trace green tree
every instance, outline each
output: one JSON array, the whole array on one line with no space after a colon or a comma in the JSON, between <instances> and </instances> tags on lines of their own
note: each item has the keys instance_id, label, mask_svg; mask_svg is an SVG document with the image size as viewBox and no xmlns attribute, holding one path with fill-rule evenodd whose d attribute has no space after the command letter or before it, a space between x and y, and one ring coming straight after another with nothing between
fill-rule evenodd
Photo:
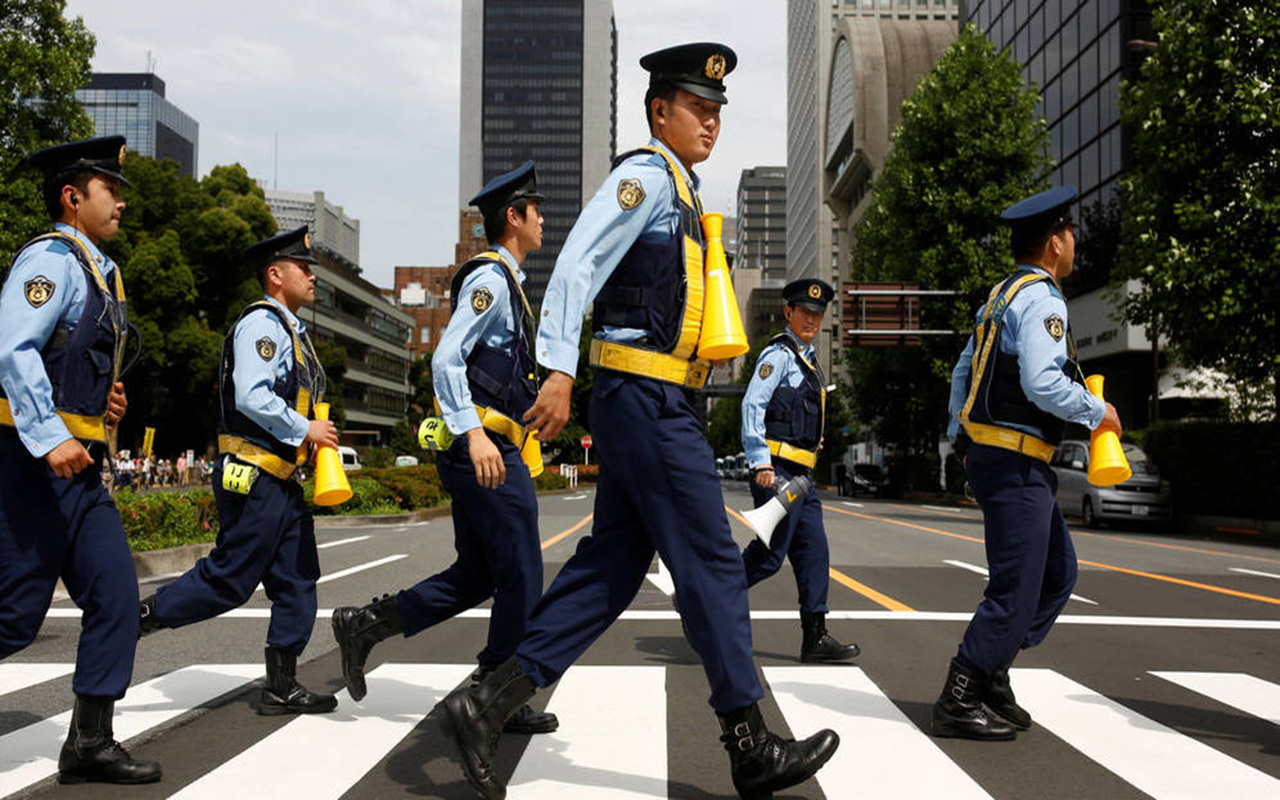
<instances>
[{"instance_id":1,"label":"green tree","mask_svg":"<svg viewBox=\"0 0 1280 800\"><path fill-rule=\"evenodd\" d=\"M6 0L0 4L0 270L6 270L20 246L50 225L41 197L41 177L24 166L25 159L32 151L63 142L86 138L93 134L93 124L73 94L88 83L95 40L79 17L69 20L64 17L65 0Z\"/></svg>"},{"instance_id":2,"label":"green tree","mask_svg":"<svg viewBox=\"0 0 1280 800\"><path fill-rule=\"evenodd\" d=\"M1046 154L1048 139L1045 121L1035 112L1038 97L1007 50L1001 53L972 25L968 24L903 106L903 117L894 134L894 147L873 187L869 209L853 230L852 271L855 281L895 280L917 282L922 288L958 290L959 297L929 300L920 307L926 328L971 329L974 312L994 283L1014 269L1006 230L999 225L1000 210L1044 186L1051 163ZM881 442L898 446L901 452L932 453L946 426L947 380L964 341L956 337L926 338L919 347L846 351L851 383L848 399L854 417L872 426Z\"/></svg>"},{"instance_id":3,"label":"green tree","mask_svg":"<svg viewBox=\"0 0 1280 800\"><path fill-rule=\"evenodd\" d=\"M1122 119L1130 125L1134 166L1121 181L1125 206L1117 277L1141 279L1141 289L1123 305L1128 321L1149 325L1170 340L1176 361L1186 366L1222 371L1244 393L1265 393L1272 414L1280 413L1280 341L1277 326L1276 268L1280 263L1280 139L1280 7L1272 2L1213 0L1191 3L1166 0L1154 4L1153 21L1158 38L1136 81L1126 84L1121 95Z\"/></svg>"}]
</instances>

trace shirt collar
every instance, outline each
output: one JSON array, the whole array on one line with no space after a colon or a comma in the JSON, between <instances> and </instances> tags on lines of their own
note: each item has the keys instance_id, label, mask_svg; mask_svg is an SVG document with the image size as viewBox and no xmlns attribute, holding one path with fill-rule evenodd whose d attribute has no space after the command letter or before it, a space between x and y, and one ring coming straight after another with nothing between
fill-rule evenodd
<instances>
[{"instance_id":1,"label":"shirt collar","mask_svg":"<svg viewBox=\"0 0 1280 800\"><path fill-rule=\"evenodd\" d=\"M303 334L306 330L306 326L304 322L284 305L275 298L268 295L264 294L263 298L274 305L281 310L299 335Z\"/></svg>"},{"instance_id":2,"label":"shirt collar","mask_svg":"<svg viewBox=\"0 0 1280 800\"><path fill-rule=\"evenodd\" d=\"M1051 278L1056 282L1056 278L1047 270L1045 268L1038 265L1028 264L1018 264L1019 269L1030 270L1037 272Z\"/></svg>"},{"instance_id":3,"label":"shirt collar","mask_svg":"<svg viewBox=\"0 0 1280 800\"><path fill-rule=\"evenodd\" d=\"M690 183L695 191L700 190L700 178L690 170L687 170L679 158L665 144L655 137L650 139L649 145L660 149L669 155L686 180Z\"/></svg>"},{"instance_id":4,"label":"shirt collar","mask_svg":"<svg viewBox=\"0 0 1280 800\"><path fill-rule=\"evenodd\" d=\"M103 254L99 248L82 232L72 226L62 222L55 222L55 230L71 236L82 242L104 276L108 274L114 266L113 262Z\"/></svg>"},{"instance_id":5,"label":"shirt collar","mask_svg":"<svg viewBox=\"0 0 1280 800\"><path fill-rule=\"evenodd\" d=\"M806 344L788 327L784 329L786 334L795 341L798 346L801 353L808 359L812 360L815 349L812 344Z\"/></svg>"},{"instance_id":6,"label":"shirt collar","mask_svg":"<svg viewBox=\"0 0 1280 800\"><path fill-rule=\"evenodd\" d=\"M519 284L524 283L525 275L518 261L511 252L502 245L499 244L494 246L494 251L499 254L506 264L512 267L516 279Z\"/></svg>"}]
</instances>

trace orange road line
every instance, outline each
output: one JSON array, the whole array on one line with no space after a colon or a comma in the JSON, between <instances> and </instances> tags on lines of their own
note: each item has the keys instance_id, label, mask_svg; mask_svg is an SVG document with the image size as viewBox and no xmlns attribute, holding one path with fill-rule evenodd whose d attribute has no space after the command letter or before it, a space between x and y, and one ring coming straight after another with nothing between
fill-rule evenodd
<instances>
[{"instance_id":1,"label":"orange road line","mask_svg":"<svg viewBox=\"0 0 1280 800\"><path fill-rule=\"evenodd\" d=\"M1256 529L1251 529L1217 526L1214 531L1220 532L1241 534L1248 535L1261 535L1261 531Z\"/></svg>"},{"instance_id":2,"label":"orange road line","mask_svg":"<svg viewBox=\"0 0 1280 800\"><path fill-rule=\"evenodd\" d=\"M739 521L750 530L754 531L754 530L742 514L725 504L725 509L728 514Z\"/></svg>"},{"instance_id":3,"label":"orange road line","mask_svg":"<svg viewBox=\"0 0 1280 800\"><path fill-rule=\"evenodd\" d=\"M1095 562L1078 559L1078 563L1131 575L1207 591L1280 606L1280 598L1243 592L1226 588L1173 577ZM877 522L884 522L945 536L985 544L983 540L937 529L925 527L886 517L877 517L844 510L824 505L826 509Z\"/></svg>"},{"instance_id":4,"label":"orange road line","mask_svg":"<svg viewBox=\"0 0 1280 800\"><path fill-rule=\"evenodd\" d=\"M1111 541L1118 541L1151 547L1177 550L1240 559L1276 563L1280 563L1280 559L1269 557L1245 555L1210 549L1156 542L1149 542L1126 537L1080 530L1071 529L1072 536L1088 536L1105 538Z\"/></svg>"},{"instance_id":5,"label":"orange road line","mask_svg":"<svg viewBox=\"0 0 1280 800\"><path fill-rule=\"evenodd\" d=\"M573 526L546 540L541 543L541 549L545 550L560 541L579 530L593 519L594 514L589 514Z\"/></svg>"},{"instance_id":6,"label":"orange road line","mask_svg":"<svg viewBox=\"0 0 1280 800\"><path fill-rule=\"evenodd\" d=\"M830 577L846 587L891 611L914 611L914 609L868 586L833 568L829 568ZM740 513L726 505L726 511L745 525L750 529L751 527Z\"/></svg>"},{"instance_id":7,"label":"orange road line","mask_svg":"<svg viewBox=\"0 0 1280 800\"><path fill-rule=\"evenodd\" d=\"M829 568L830 577L848 588L891 611L900 612L910 612L914 609L858 581L834 568Z\"/></svg>"}]
</instances>

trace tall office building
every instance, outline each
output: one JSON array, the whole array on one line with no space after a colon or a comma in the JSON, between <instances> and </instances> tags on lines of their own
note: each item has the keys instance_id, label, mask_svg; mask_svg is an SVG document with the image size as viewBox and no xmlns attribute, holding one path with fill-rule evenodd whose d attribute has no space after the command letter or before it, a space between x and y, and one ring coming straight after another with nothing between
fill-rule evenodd
<instances>
[{"instance_id":1,"label":"tall office building","mask_svg":"<svg viewBox=\"0 0 1280 800\"><path fill-rule=\"evenodd\" d=\"M536 162L540 191L547 196L540 204L545 220L542 247L525 261L525 291L534 307L539 306L559 250L586 200L592 196L608 174L616 147L616 30L610 0L462 0L460 175L459 202L462 208L486 181L532 158Z\"/></svg>"},{"instance_id":2,"label":"tall office building","mask_svg":"<svg viewBox=\"0 0 1280 800\"><path fill-rule=\"evenodd\" d=\"M359 265L360 236L360 220L346 216L343 207L328 202L323 191L307 193L265 189L265 199L280 230L291 230L303 225L309 226L314 245L327 249L354 265Z\"/></svg>"},{"instance_id":3,"label":"tall office building","mask_svg":"<svg viewBox=\"0 0 1280 800\"><path fill-rule=\"evenodd\" d=\"M168 158L178 162L184 175L197 178L199 126L195 120L165 98L165 82L153 73L92 73L88 87L76 91L75 95L93 121L96 135L125 135L130 151L160 159Z\"/></svg>"}]
</instances>

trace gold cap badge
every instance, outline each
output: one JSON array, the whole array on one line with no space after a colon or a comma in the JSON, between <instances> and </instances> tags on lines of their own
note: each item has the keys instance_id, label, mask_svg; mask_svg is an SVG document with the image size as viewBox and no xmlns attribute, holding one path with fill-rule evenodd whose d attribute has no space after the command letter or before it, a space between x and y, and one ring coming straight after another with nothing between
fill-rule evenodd
<instances>
[{"instance_id":1,"label":"gold cap badge","mask_svg":"<svg viewBox=\"0 0 1280 800\"><path fill-rule=\"evenodd\" d=\"M808 295L814 299L820 299L822 294L821 286L815 283L810 286L808 290Z\"/></svg>"},{"instance_id":2,"label":"gold cap badge","mask_svg":"<svg viewBox=\"0 0 1280 800\"><path fill-rule=\"evenodd\" d=\"M717 80L724 78L726 67L726 59L722 54L717 53L710 56L706 63L704 71L706 77Z\"/></svg>"},{"instance_id":3,"label":"gold cap badge","mask_svg":"<svg viewBox=\"0 0 1280 800\"><path fill-rule=\"evenodd\" d=\"M304 246L309 250L312 246L311 238L309 232L304 233Z\"/></svg>"}]
</instances>

